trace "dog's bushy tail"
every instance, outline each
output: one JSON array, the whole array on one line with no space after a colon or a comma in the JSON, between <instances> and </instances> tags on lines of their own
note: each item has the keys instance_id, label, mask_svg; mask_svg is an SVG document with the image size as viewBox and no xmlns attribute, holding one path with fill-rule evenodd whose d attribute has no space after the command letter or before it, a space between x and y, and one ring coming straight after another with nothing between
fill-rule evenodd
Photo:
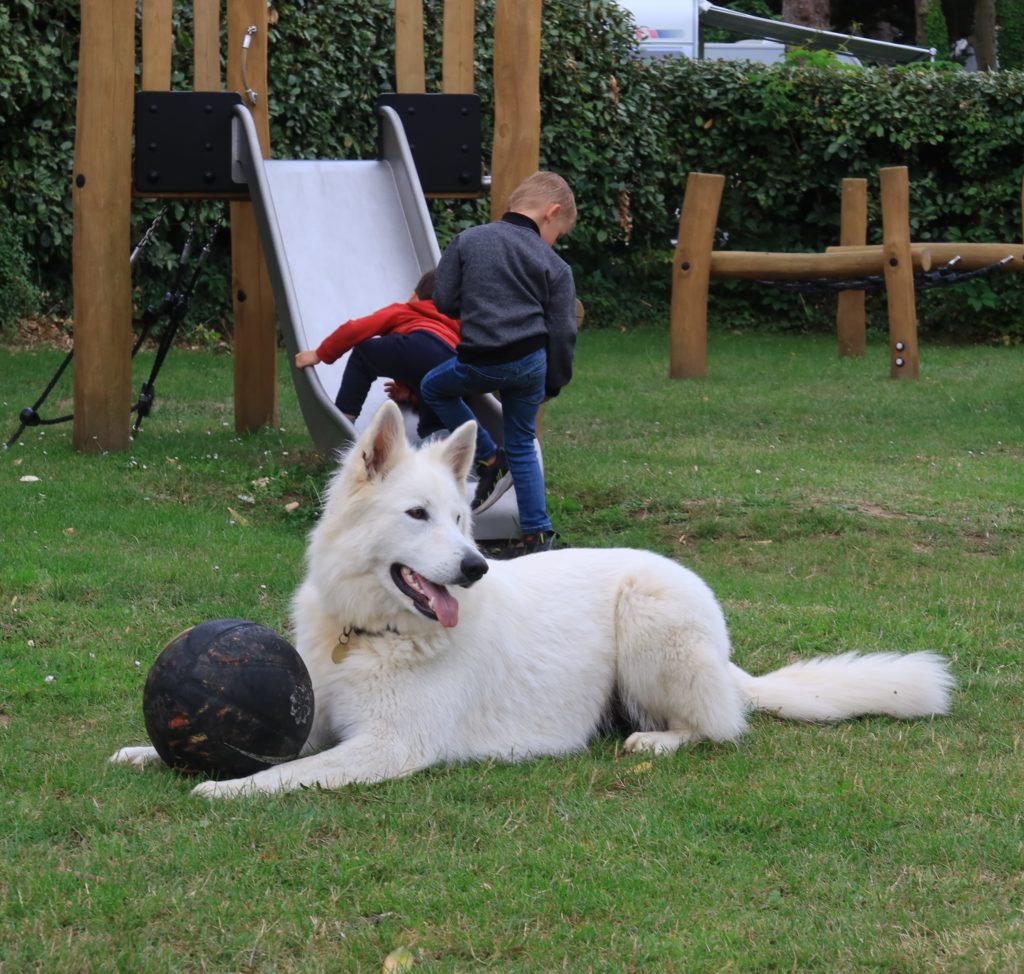
<instances>
[{"instance_id":1,"label":"dog's bushy tail","mask_svg":"<svg viewBox=\"0 0 1024 974\"><path fill-rule=\"evenodd\" d=\"M877 714L906 719L947 713L955 683L946 660L932 653L920 652L902 655L894 653L861 654L851 653L799 661L758 678L734 667L737 683L751 709L770 712L781 718L801 721L832 722L869 714Z\"/></svg>"}]
</instances>

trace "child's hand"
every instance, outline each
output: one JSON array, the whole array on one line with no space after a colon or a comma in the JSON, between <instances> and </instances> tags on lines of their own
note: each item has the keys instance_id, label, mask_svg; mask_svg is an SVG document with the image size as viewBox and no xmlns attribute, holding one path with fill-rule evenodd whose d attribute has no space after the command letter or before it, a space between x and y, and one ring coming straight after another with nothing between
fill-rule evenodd
<instances>
[{"instance_id":1,"label":"child's hand","mask_svg":"<svg viewBox=\"0 0 1024 974\"><path fill-rule=\"evenodd\" d=\"M394 402L409 402L412 398L412 393L410 388L406 385L396 380L387 380L384 385L385 392Z\"/></svg>"},{"instance_id":2,"label":"child's hand","mask_svg":"<svg viewBox=\"0 0 1024 974\"><path fill-rule=\"evenodd\" d=\"M295 366L300 369L319 364L320 360L318 356L314 350L304 350L296 354L295 361Z\"/></svg>"}]
</instances>

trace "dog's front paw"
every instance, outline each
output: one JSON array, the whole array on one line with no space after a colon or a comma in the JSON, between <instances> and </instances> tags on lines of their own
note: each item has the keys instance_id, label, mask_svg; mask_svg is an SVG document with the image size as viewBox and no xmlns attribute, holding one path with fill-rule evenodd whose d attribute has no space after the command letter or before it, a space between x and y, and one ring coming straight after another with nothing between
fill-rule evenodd
<instances>
[{"instance_id":1,"label":"dog's front paw","mask_svg":"<svg viewBox=\"0 0 1024 974\"><path fill-rule=\"evenodd\" d=\"M207 780L195 786L192 790L192 796L209 799L230 798L236 797L244 792L243 785L247 779L235 779L223 781Z\"/></svg>"},{"instance_id":2,"label":"dog's front paw","mask_svg":"<svg viewBox=\"0 0 1024 974\"><path fill-rule=\"evenodd\" d=\"M108 759L112 763L132 764L138 767L142 767L163 761L154 747L146 746L130 746L121 748Z\"/></svg>"},{"instance_id":3,"label":"dog's front paw","mask_svg":"<svg viewBox=\"0 0 1024 974\"><path fill-rule=\"evenodd\" d=\"M690 743L697 739L696 735L686 731L672 730L673 731L636 732L630 735L624 743L624 750L628 753L643 753L659 756L674 754L682 745Z\"/></svg>"},{"instance_id":4,"label":"dog's front paw","mask_svg":"<svg viewBox=\"0 0 1024 974\"><path fill-rule=\"evenodd\" d=\"M211 799L233 798L245 795L262 794L270 794L280 790L279 786L275 785L272 779L262 778L258 775L228 780L207 780L195 786L192 791L192 795L196 797Z\"/></svg>"}]
</instances>

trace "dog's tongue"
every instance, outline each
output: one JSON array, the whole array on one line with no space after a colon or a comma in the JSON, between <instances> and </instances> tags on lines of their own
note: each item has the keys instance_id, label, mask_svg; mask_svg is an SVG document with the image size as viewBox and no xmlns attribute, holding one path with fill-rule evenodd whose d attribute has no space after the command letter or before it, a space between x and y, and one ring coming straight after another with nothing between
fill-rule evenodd
<instances>
[{"instance_id":1,"label":"dog's tongue","mask_svg":"<svg viewBox=\"0 0 1024 974\"><path fill-rule=\"evenodd\" d=\"M419 576L420 586L429 599L430 606L441 624L448 629L457 625L459 608L457 600L442 586L436 586L423 577Z\"/></svg>"}]
</instances>

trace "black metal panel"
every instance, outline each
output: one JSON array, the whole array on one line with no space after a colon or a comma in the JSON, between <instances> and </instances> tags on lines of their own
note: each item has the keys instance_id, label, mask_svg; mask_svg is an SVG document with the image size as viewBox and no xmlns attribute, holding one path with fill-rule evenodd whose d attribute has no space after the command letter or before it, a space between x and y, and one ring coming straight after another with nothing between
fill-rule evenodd
<instances>
[{"instance_id":1,"label":"black metal panel","mask_svg":"<svg viewBox=\"0 0 1024 974\"><path fill-rule=\"evenodd\" d=\"M380 96L376 105L392 106L401 119L415 164L423 192L427 194L467 194L480 193L482 180L480 103L479 96L472 94L404 94L388 93Z\"/></svg>"},{"instance_id":2,"label":"black metal panel","mask_svg":"<svg viewBox=\"0 0 1024 974\"><path fill-rule=\"evenodd\" d=\"M136 94L134 184L138 195L180 194L201 197L225 194L246 195L246 186L232 181L232 114L234 106L242 102L238 92L193 92L141 91Z\"/></svg>"}]
</instances>

